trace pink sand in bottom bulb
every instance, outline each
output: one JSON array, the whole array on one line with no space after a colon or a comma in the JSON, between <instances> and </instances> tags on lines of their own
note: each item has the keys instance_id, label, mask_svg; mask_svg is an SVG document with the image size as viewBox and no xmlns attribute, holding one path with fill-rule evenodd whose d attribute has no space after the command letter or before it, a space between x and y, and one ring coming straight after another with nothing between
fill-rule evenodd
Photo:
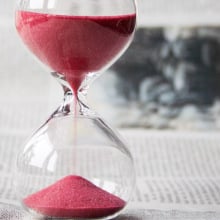
<instances>
[{"instance_id":1,"label":"pink sand in bottom bulb","mask_svg":"<svg viewBox=\"0 0 220 220\"><path fill-rule=\"evenodd\" d=\"M24 205L29 208L37 212L46 216L54 217L71 218L99 218L109 216L114 214L122 209L126 205L125 201L114 195L96 186L92 183L85 179L79 176L70 175L63 178L52 185L31 195L30 195L23 200Z\"/></svg>"}]
</instances>

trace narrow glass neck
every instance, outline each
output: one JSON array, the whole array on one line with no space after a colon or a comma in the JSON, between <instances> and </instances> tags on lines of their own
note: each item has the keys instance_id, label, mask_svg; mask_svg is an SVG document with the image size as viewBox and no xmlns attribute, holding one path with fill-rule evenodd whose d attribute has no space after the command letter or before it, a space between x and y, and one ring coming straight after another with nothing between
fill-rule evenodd
<instances>
[{"instance_id":1,"label":"narrow glass neck","mask_svg":"<svg viewBox=\"0 0 220 220\"><path fill-rule=\"evenodd\" d=\"M89 87L90 83L95 79L97 75L95 74L88 75L83 81L78 90L76 91L73 90L70 85L67 81L65 77L65 75L57 73L58 72L53 72L52 75L59 83L62 87L64 94L63 102L61 104L53 114L52 117L63 116L72 114L76 116L82 116L95 115L95 113L90 110L87 104L87 94Z\"/></svg>"}]
</instances>

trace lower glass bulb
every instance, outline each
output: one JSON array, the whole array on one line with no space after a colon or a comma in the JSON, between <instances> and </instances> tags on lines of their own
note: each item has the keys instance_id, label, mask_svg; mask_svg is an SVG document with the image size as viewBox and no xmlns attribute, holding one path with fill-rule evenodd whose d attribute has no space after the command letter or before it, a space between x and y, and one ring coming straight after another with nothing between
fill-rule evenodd
<instances>
[{"instance_id":1,"label":"lower glass bulb","mask_svg":"<svg viewBox=\"0 0 220 220\"><path fill-rule=\"evenodd\" d=\"M125 208L133 192L135 179L133 163L131 156L120 137L113 132L101 119L95 116L83 116L67 115L65 116L53 117L35 133L27 143L22 151L19 155L17 165L17 172L16 189L24 207L30 212L40 216L63 219L67 218L70 219L109 219L114 217L119 214L121 210Z\"/></svg>"}]
</instances>

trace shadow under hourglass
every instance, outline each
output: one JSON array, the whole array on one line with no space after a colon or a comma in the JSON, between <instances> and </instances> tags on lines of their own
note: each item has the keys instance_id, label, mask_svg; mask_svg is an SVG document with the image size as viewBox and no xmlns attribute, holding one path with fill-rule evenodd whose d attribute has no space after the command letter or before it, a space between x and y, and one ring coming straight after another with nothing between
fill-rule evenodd
<instances>
[{"instance_id":1,"label":"shadow under hourglass","mask_svg":"<svg viewBox=\"0 0 220 220\"><path fill-rule=\"evenodd\" d=\"M216 220L220 219L220 214L215 212L187 212L171 210L169 211L153 210L149 210L145 209L147 210L128 210L127 213L121 215L115 218L112 219L117 220L202 220ZM18 207L11 205L7 205L0 203L0 219L9 220L51 220L51 218L42 217L38 218L32 216L19 207Z\"/></svg>"}]
</instances>

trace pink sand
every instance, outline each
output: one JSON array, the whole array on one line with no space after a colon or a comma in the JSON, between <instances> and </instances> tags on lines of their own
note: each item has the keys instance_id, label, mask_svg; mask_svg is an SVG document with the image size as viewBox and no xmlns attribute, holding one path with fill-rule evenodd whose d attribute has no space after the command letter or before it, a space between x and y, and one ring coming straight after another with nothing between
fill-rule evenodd
<instances>
[{"instance_id":1,"label":"pink sand","mask_svg":"<svg viewBox=\"0 0 220 220\"><path fill-rule=\"evenodd\" d=\"M26 206L45 216L71 218L77 217L78 218L99 218L109 216L114 214L122 209L125 205L125 201L114 195L103 190L87 180L79 176L70 175L63 178L52 185L29 196L24 199L23 202Z\"/></svg>"}]
</instances>

